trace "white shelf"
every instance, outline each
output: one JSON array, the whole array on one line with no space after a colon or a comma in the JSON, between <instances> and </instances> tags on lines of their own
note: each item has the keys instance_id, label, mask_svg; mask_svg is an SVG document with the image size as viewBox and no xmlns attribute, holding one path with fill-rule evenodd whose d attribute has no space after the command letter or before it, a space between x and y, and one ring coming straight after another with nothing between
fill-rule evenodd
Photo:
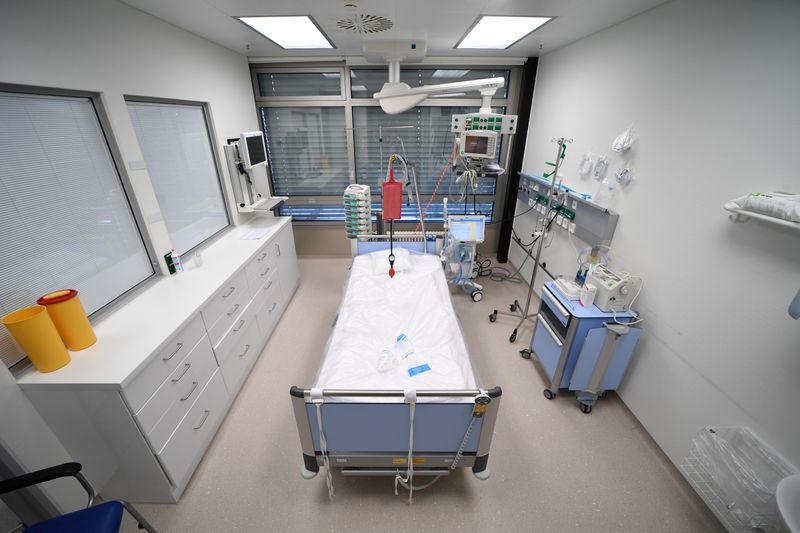
<instances>
[{"instance_id":1,"label":"white shelf","mask_svg":"<svg viewBox=\"0 0 800 533\"><path fill-rule=\"evenodd\" d=\"M743 209L733 202L726 202L724 205L724 209L734 214L729 217L734 222L746 222L750 218L752 218L768 222L773 224L798 230L800 230L800 223L785 220L754 212Z\"/></svg>"}]
</instances>

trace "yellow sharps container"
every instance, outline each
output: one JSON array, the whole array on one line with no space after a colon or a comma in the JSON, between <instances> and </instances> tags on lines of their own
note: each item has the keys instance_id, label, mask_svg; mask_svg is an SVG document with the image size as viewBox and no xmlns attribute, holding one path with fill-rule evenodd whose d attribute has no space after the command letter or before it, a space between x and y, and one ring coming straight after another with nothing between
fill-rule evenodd
<instances>
[{"instance_id":1,"label":"yellow sharps container","mask_svg":"<svg viewBox=\"0 0 800 533\"><path fill-rule=\"evenodd\" d=\"M66 289L47 294L37 300L37 304L45 306L57 330L67 347L73 351L83 350L94 344L97 340L91 325L78 296L78 292L73 289Z\"/></svg>"},{"instance_id":2,"label":"yellow sharps container","mask_svg":"<svg viewBox=\"0 0 800 533\"><path fill-rule=\"evenodd\" d=\"M6 327L39 372L51 372L64 366L70 362L70 357L58 332L45 307L37 305L20 309L5 316L0 320Z\"/></svg>"}]
</instances>

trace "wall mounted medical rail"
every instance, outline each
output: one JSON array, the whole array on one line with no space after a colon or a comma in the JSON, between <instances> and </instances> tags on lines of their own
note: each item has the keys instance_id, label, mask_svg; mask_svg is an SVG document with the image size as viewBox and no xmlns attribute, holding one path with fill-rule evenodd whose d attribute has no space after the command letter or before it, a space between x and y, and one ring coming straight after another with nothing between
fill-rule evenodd
<instances>
[{"instance_id":1,"label":"wall mounted medical rail","mask_svg":"<svg viewBox=\"0 0 800 533\"><path fill-rule=\"evenodd\" d=\"M529 287L524 307L524 310L516 299L509 307L509 312L495 310L489 316L490 322L495 322L498 314L520 318L509 338L509 342L515 343L519 329L526 321L535 322L538 313L530 313L530 304L534 288L534 283L540 266L540 257L543 249L544 235L547 229L549 217L558 191L562 191L562 185L563 177L558 174L566 149L566 145L573 142L572 138L559 137L551 139L551 142L556 143L558 147L555 162L551 164L555 169L548 175L552 177L552 183L556 185L551 189L544 213L540 219L543 233L536 239L538 245L535 252L533 268L529 283ZM536 227L540 225L538 220Z\"/></svg>"}]
</instances>

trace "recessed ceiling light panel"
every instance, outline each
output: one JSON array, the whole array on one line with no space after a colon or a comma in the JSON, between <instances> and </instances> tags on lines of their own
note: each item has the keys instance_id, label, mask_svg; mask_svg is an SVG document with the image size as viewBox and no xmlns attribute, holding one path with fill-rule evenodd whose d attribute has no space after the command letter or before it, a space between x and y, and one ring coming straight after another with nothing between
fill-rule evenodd
<instances>
[{"instance_id":1,"label":"recessed ceiling light panel","mask_svg":"<svg viewBox=\"0 0 800 533\"><path fill-rule=\"evenodd\" d=\"M330 49L335 47L310 17L305 16L282 16L236 17L242 22L282 48L287 49Z\"/></svg>"},{"instance_id":2,"label":"recessed ceiling light panel","mask_svg":"<svg viewBox=\"0 0 800 533\"><path fill-rule=\"evenodd\" d=\"M553 18L551 17L496 16L483 15L478 20L455 47L461 49L507 49L536 30Z\"/></svg>"}]
</instances>

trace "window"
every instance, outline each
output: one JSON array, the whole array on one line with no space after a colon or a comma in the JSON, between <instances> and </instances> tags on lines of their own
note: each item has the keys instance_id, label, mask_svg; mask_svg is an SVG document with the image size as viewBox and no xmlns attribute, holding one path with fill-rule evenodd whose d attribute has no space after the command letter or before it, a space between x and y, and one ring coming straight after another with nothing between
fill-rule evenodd
<instances>
[{"instance_id":1,"label":"window","mask_svg":"<svg viewBox=\"0 0 800 533\"><path fill-rule=\"evenodd\" d=\"M0 93L0 244L0 313L5 314L33 304L39 296L58 289L73 288L78 290L83 304L89 314L97 311L154 274L154 268L147 251L119 176L92 100L86 97L61 97ZM0 328L0 358L8 367L23 358L5 328Z\"/></svg>"},{"instance_id":2,"label":"window","mask_svg":"<svg viewBox=\"0 0 800 533\"><path fill-rule=\"evenodd\" d=\"M177 252L182 254L200 244L230 224L228 218L203 106L195 104L190 105L129 101L128 109L168 233Z\"/></svg>"},{"instance_id":3,"label":"window","mask_svg":"<svg viewBox=\"0 0 800 533\"><path fill-rule=\"evenodd\" d=\"M430 221L442 220L443 198L449 198L451 209L457 204L460 212L480 212L493 219L496 195L504 195L506 178L479 177L477 196L464 198L462 185L455 183L456 175L447 164L456 139L450 129L452 115L477 112L481 104L481 95L478 89L435 95L411 110L397 115L386 114L372 97L389 78L386 67L352 67L332 64L313 67L295 65L253 66L251 70L261 124L267 143L269 162L268 172L274 194L290 197L279 211L300 221L334 222L345 220L340 198L343 191L351 182L371 185L376 208L380 205L380 183L385 178L388 155L392 153L402 153L413 163L420 188L421 201L426 204L435 191L427 216ZM492 104L499 113L515 113L515 87L511 85L513 68L447 66L400 69L400 80L413 87L479 79L500 77L506 80L505 86L496 92ZM496 162L503 166L510 145L501 137L498 146ZM415 204L404 205L403 220L412 221L418 219Z\"/></svg>"},{"instance_id":4,"label":"window","mask_svg":"<svg viewBox=\"0 0 800 533\"><path fill-rule=\"evenodd\" d=\"M421 195L429 195L433 193L444 169L445 173L437 193L453 196L456 192L450 169L446 166L454 146L454 134L450 132L452 114L461 114L479 111L477 107L437 107L417 107L396 115L387 115L380 107L357 107L353 109L356 174L358 183L366 184L376 190L385 177L388 154L394 153L405 154L408 160L414 163ZM496 178L480 178L478 194L494 195Z\"/></svg>"},{"instance_id":5,"label":"window","mask_svg":"<svg viewBox=\"0 0 800 533\"><path fill-rule=\"evenodd\" d=\"M344 107L261 107L260 112L267 145L270 171L274 194L293 196L303 195L340 196L350 182Z\"/></svg>"}]
</instances>

